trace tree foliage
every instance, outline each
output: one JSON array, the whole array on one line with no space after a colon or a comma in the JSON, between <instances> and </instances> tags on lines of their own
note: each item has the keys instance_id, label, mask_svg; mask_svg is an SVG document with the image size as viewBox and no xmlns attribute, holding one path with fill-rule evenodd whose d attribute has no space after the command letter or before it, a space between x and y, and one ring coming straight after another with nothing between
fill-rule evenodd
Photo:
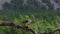
<instances>
[{"instance_id":1,"label":"tree foliage","mask_svg":"<svg viewBox=\"0 0 60 34\"><path fill-rule=\"evenodd\" d=\"M38 6L37 2L35 1L37 0L27 0L27 5L23 5L24 1L23 3L24 0L11 0L11 3L9 4L6 2L3 6L4 9L15 10L35 10ZM9 9L9 7L10 7L10 8Z\"/></svg>"}]
</instances>

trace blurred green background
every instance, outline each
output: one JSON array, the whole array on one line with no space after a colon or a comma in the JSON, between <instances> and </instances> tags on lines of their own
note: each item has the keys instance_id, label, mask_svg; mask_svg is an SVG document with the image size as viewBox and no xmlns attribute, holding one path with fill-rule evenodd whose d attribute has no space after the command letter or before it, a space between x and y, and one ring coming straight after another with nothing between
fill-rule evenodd
<instances>
[{"instance_id":1,"label":"blurred green background","mask_svg":"<svg viewBox=\"0 0 60 34\"><path fill-rule=\"evenodd\" d=\"M2 8L2 11L0 8L0 22L11 22L25 26L24 25L23 21L26 19L28 19L32 20L31 24L29 25L32 29L37 31L38 34L41 34L41 32L49 30L47 31L50 31L56 28L60 27L60 12L59 7L55 8L58 10L53 10L55 5L52 5L50 1L51 0L42 0L42 3L41 5L39 1L38 2L35 0L28 0L26 4L25 5L23 0L11 0L11 2L10 3L6 2L2 5L3 10ZM22 29L17 29L16 27L6 26L0 26L0 34L33 34L29 31L28 31ZM42 4L45 4L43 3L47 3L47 5L49 8L50 9L46 10L46 6ZM60 32L56 32L53 34L60 34ZM1 2L1 1L0 0L0 2ZM54 0L54 2L55 2L55 1ZM57 2L57 1L56 0L56 2ZM56 5L57 5L57 4L56 3ZM0 4L0 6L1 6L1 5Z\"/></svg>"},{"instance_id":2,"label":"blurred green background","mask_svg":"<svg viewBox=\"0 0 60 34\"><path fill-rule=\"evenodd\" d=\"M21 23L26 19L31 19L32 21L30 25L29 25L32 29L37 31L38 33L39 34L44 31L50 30L49 31L54 29L60 27L60 10L56 11L52 10L39 10L37 11L24 11L26 12L20 11L22 12L18 11L19 12L15 11L11 12L12 11L0 11L0 22L13 22L17 24L23 25L25 23ZM0 26L0 33L3 34L33 34L30 32L22 29L18 29L14 27L8 26ZM54 33L56 34L60 34L59 32Z\"/></svg>"}]
</instances>

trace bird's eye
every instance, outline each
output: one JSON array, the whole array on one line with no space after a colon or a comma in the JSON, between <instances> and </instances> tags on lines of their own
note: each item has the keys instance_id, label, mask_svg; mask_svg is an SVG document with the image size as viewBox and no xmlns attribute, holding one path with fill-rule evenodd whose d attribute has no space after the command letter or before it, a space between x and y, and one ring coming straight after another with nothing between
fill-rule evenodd
<instances>
[{"instance_id":1,"label":"bird's eye","mask_svg":"<svg viewBox=\"0 0 60 34\"><path fill-rule=\"evenodd\" d=\"M24 22L29 22L27 20Z\"/></svg>"}]
</instances>

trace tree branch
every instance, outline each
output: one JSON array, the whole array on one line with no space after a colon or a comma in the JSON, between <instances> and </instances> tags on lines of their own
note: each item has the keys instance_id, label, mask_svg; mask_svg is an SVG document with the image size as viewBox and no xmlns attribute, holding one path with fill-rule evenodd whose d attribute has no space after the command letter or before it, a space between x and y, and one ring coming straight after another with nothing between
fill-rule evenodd
<instances>
[{"instance_id":1,"label":"tree branch","mask_svg":"<svg viewBox=\"0 0 60 34\"><path fill-rule=\"evenodd\" d=\"M37 32L29 27L26 27L21 25L15 24L11 22L2 22L1 21L0 26L13 26L17 28L27 29L25 30L32 32L33 34L37 34ZM42 32L41 34L52 34L58 31L60 31L60 27L55 29L54 30Z\"/></svg>"},{"instance_id":2,"label":"tree branch","mask_svg":"<svg viewBox=\"0 0 60 34\"><path fill-rule=\"evenodd\" d=\"M54 30L42 32L41 34L53 34L58 31L60 31L60 27L55 29Z\"/></svg>"},{"instance_id":3,"label":"tree branch","mask_svg":"<svg viewBox=\"0 0 60 34\"><path fill-rule=\"evenodd\" d=\"M37 34L37 32L29 27L26 27L21 25L15 24L11 22L2 22L1 21L0 26L13 26L17 28L27 29L25 30L32 32L33 34Z\"/></svg>"}]
</instances>

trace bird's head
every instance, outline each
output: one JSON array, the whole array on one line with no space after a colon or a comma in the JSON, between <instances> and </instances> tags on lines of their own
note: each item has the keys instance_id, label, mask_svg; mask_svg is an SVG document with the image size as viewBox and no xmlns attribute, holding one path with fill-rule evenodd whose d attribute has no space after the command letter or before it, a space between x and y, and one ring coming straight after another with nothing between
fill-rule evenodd
<instances>
[{"instance_id":1,"label":"bird's head","mask_svg":"<svg viewBox=\"0 0 60 34\"><path fill-rule=\"evenodd\" d=\"M29 19L24 20L24 23L28 23L29 21L29 23L33 22Z\"/></svg>"}]
</instances>

